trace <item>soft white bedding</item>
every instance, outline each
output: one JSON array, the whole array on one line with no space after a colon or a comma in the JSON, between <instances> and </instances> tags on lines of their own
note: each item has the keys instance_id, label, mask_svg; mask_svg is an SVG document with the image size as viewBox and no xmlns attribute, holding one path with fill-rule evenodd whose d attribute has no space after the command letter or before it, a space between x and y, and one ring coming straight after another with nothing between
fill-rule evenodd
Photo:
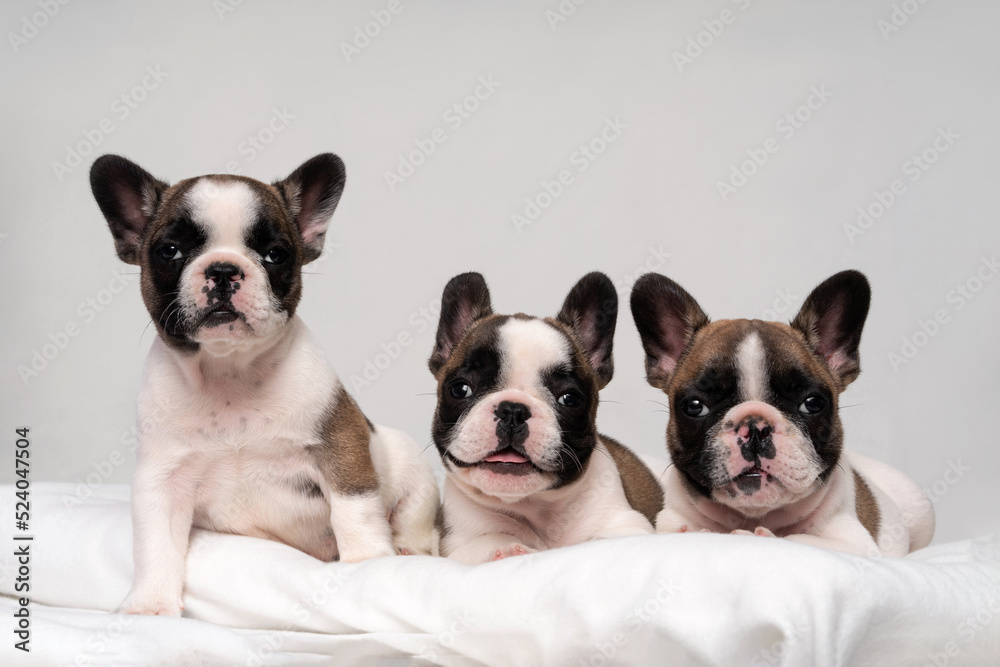
<instances>
[{"instance_id":1,"label":"soft white bedding","mask_svg":"<svg viewBox=\"0 0 1000 667\"><path fill-rule=\"evenodd\" d=\"M32 486L31 655L13 649L14 576L13 548L0 549L0 613L6 620L1 664L75 665L96 664L214 665L407 664L415 658L437 664L546 665L1000 665L1000 549L987 538L935 546L902 559L875 559L843 555L776 539L702 534L666 535L603 541L471 567L431 557L395 557L358 564L322 563L291 548L263 540L195 531L188 561L185 619L138 617L110 614L129 589L132 567L127 486L108 486L81 503L71 484L36 484ZM1 486L1 515L13 518L14 489Z\"/></svg>"}]
</instances>

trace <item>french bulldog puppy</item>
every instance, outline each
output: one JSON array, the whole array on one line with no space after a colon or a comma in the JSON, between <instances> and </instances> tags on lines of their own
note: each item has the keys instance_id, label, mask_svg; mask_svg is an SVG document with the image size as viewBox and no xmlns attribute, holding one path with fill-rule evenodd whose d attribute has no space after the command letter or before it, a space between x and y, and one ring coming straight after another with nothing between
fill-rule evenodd
<instances>
[{"instance_id":1,"label":"french bulldog puppy","mask_svg":"<svg viewBox=\"0 0 1000 667\"><path fill-rule=\"evenodd\" d=\"M647 382L668 394L670 415L666 442L673 463L664 478L665 506L657 518L657 532L707 531L784 537L795 541L857 554L900 556L929 544L934 532L933 506L915 483L890 466L844 451L843 430L838 412L838 397L860 373L859 345L870 302L869 281L858 271L843 271L822 282L808 297L790 325L747 319L710 321L694 299L678 284L659 274L646 274L634 286L630 304L646 355Z\"/></svg>"},{"instance_id":2,"label":"french bulldog puppy","mask_svg":"<svg viewBox=\"0 0 1000 667\"><path fill-rule=\"evenodd\" d=\"M400 432L371 424L344 388L295 311L302 291L302 267L321 254L327 226L341 195L346 177L342 161L331 153L309 159L285 179L270 185L238 175L210 175L187 179L170 186L123 157L108 154L95 161L90 174L93 194L109 225L121 260L141 267L141 294L158 333L148 357L138 401L139 445L132 495L135 572L133 586L121 608L127 613L173 615L181 614L186 555L191 526L280 541L322 560L358 561L402 552L430 553L434 545L434 520L440 496L432 472L411 439Z\"/></svg>"},{"instance_id":3,"label":"french bulldog puppy","mask_svg":"<svg viewBox=\"0 0 1000 667\"><path fill-rule=\"evenodd\" d=\"M662 506L662 492L649 469L627 448L596 431L598 392L613 378L612 344L617 314L617 295L609 278L602 273L589 273L573 287L556 319L494 314L485 280L475 272L453 277L444 290L436 344L428 364L438 383L438 401L431 431L446 470L442 510L439 516L441 555L472 564L603 538L654 533L653 523Z\"/></svg>"}]
</instances>

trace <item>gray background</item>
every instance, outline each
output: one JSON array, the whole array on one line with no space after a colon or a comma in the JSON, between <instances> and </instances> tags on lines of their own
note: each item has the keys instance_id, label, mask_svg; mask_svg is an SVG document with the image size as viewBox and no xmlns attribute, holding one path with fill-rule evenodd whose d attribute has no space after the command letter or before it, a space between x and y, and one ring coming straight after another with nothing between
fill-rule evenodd
<instances>
[{"instance_id":1,"label":"gray background","mask_svg":"<svg viewBox=\"0 0 1000 667\"><path fill-rule=\"evenodd\" d=\"M399 2L400 11L350 61L342 51L389 1L326 4L204 1L151 4L73 2L47 19L39 2L4 2L0 20L7 37L0 63L4 92L0 263L2 448L11 453L15 426L29 425L33 438L33 479L75 481L82 496L92 484L128 481L135 461L129 438L141 365L154 335L139 296L136 268L122 266L88 187L88 166L101 152L123 153L166 180L233 169L266 180L284 176L315 153L333 150L348 164L348 184L321 260L310 268L300 311L349 388L370 362L387 366L354 393L369 416L428 443L435 385L426 368L441 288L455 273L475 269L487 276L498 311L554 314L571 285L588 270L604 270L618 283L624 304L635 277L650 266L686 285L711 316L790 319L810 289L835 271L854 266L869 275L875 294L862 345L863 374L842 400L848 447L899 466L935 495L939 542L996 531L996 425L1000 279L976 283L977 270L1000 249L997 192L998 4L989 2L849 1L585 2L552 28L559 2ZM664 455L665 412L643 377L641 348L627 307L620 312L615 378L603 393L599 427L642 453ZM511 219L566 168L574 179L533 224L518 231ZM402 184L389 188L385 175L438 127L447 138ZM724 202L716 186L770 138L780 148ZM845 229L898 178L906 189L864 233L849 239ZM628 127L581 173L577 151L615 118ZM914 181L903 166L949 128L958 138ZM480 76L499 84L456 129L444 115L476 90ZM674 60L698 35L707 47L682 69ZM402 333L413 341L388 363L377 355ZM922 346L902 365L889 361L914 334ZM792 135L776 122L797 111L808 118ZM931 336L917 334L939 309L948 319ZM814 86L830 94L815 110L801 110ZM25 381L18 370L47 353L46 366ZM267 134L276 109L290 119L280 132ZM0 481L13 481L13 457L4 456ZM67 151L81 144L82 165L67 165ZM270 141L258 152L245 143L251 135ZM108 284L125 267L127 287ZM971 280L969 300L952 291Z\"/></svg>"}]
</instances>

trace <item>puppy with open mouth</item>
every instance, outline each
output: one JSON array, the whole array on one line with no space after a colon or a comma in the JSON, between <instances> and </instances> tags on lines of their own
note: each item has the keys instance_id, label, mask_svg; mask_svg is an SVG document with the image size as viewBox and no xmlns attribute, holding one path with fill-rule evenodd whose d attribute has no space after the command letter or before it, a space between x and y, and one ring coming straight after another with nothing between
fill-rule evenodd
<instances>
[{"instance_id":1,"label":"puppy with open mouth","mask_svg":"<svg viewBox=\"0 0 1000 667\"><path fill-rule=\"evenodd\" d=\"M913 481L890 466L844 450L838 397L860 373L859 345L871 298L868 280L858 271L843 271L824 281L809 295L791 324L745 319L710 321L698 304L680 285L659 274L646 274L635 283L630 304L646 355L647 380L668 395L670 412L666 441L673 464L665 476L665 507L656 520L658 532L706 531L786 537L795 541L858 554L900 556L929 544L934 530L933 506Z\"/></svg>"},{"instance_id":2,"label":"puppy with open mouth","mask_svg":"<svg viewBox=\"0 0 1000 667\"><path fill-rule=\"evenodd\" d=\"M444 290L436 344L428 365L438 381L438 401L431 431L446 471L442 509L439 516L441 554L471 564L603 538L653 533L653 523L662 506L662 492L651 472L629 449L596 431L598 393L613 377L612 348L618 304L615 288L606 275L594 272L577 282L555 318L494 314L485 280L475 272L453 277Z\"/></svg>"},{"instance_id":3,"label":"puppy with open mouth","mask_svg":"<svg viewBox=\"0 0 1000 667\"><path fill-rule=\"evenodd\" d=\"M413 441L403 433L372 424L344 388L296 312L301 295L303 266L320 256L327 227L346 183L343 162L331 153L307 161L286 178L269 185L240 175L207 175L168 185L127 159L109 154L98 159L91 169L92 191L112 233L121 260L140 266L142 297L158 333L149 354L138 402L139 444L132 494L135 582L121 609L128 613L180 615L190 528L194 527L284 542L321 560L359 561L400 552L432 553L439 492L432 473Z\"/></svg>"}]
</instances>

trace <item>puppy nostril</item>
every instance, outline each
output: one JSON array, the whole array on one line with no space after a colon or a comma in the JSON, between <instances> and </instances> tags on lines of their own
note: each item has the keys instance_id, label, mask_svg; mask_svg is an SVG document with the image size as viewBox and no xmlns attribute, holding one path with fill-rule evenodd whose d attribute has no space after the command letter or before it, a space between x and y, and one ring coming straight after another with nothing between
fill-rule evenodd
<instances>
[{"instance_id":1,"label":"puppy nostril","mask_svg":"<svg viewBox=\"0 0 1000 667\"><path fill-rule=\"evenodd\" d=\"M498 420L509 423L513 425L520 425L530 419L531 415L530 409L524 404L511 401L502 401L497 407L494 412L495 416Z\"/></svg>"},{"instance_id":2,"label":"puppy nostril","mask_svg":"<svg viewBox=\"0 0 1000 667\"><path fill-rule=\"evenodd\" d=\"M236 265L228 262L213 262L205 269L204 273L207 280L213 280L217 283L227 284L238 279L243 279L244 275L242 270Z\"/></svg>"}]
</instances>

